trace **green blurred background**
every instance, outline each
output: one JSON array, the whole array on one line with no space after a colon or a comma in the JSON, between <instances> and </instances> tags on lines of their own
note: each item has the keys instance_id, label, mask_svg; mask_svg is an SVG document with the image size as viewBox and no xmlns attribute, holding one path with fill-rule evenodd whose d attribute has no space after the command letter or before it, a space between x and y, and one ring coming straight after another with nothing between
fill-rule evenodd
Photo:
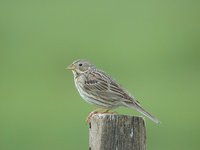
<instances>
[{"instance_id":1,"label":"green blurred background","mask_svg":"<svg viewBox=\"0 0 200 150\"><path fill-rule=\"evenodd\" d=\"M162 123L158 126L146 118L148 145L148 150L199 150L200 146L200 107L200 1L192 0L171 0L165 1L155 0L133 1L127 0L123 1L109 0L98 1L94 0L89 1L63 0L51 1L43 0L6 0L0 0L0 7L0 150L45 150L88 149L88 127L85 122L85 118L95 107L83 102L75 88L71 71L65 71L65 67L78 58L88 59L111 75L132 93L141 103L144 107L160 119ZM130 115L139 115L136 111L120 107L117 112Z\"/></svg>"}]
</instances>

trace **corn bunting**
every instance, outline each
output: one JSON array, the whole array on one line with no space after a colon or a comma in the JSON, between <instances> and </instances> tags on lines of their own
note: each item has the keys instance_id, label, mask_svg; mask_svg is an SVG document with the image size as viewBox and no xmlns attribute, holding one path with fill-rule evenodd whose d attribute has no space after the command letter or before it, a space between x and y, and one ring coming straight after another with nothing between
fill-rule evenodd
<instances>
[{"instance_id":1,"label":"corn bunting","mask_svg":"<svg viewBox=\"0 0 200 150\"><path fill-rule=\"evenodd\" d=\"M105 113L112 109L117 108L115 107L123 106L135 109L136 110L144 115L156 123L159 123L159 120L153 116L151 114L141 107L140 103L126 90L119 84L107 74L103 71L98 69L92 64L88 61L84 60L76 60L70 65L66 68L72 70L74 77L74 79L75 85L81 97L87 102L91 104L93 104L99 107L100 108L106 110L102 113ZM98 112L98 110L94 110L96 111L91 112L87 119L87 121L90 119L91 115Z\"/></svg>"}]
</instances>

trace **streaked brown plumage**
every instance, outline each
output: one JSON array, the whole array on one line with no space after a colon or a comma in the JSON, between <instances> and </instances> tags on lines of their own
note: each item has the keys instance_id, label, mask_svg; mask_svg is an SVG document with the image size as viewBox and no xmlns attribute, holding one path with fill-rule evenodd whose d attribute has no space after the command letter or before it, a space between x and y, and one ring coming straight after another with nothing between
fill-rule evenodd
<instances>
[{"instance_id":1,"label":"streaked brown plumage","mask_svg":"<svg viewBox=\"0 0 200 150\"><path fill-rule=\"evenodd\" d=\"M104 72L98 69L92 64L89 62L85 60L76 60L70 65L69 65L68 69L72 70L74 77L75 85L81 96L84 100L101 108L103 108L107 110L113 109L120 106L124 106L126 107L133 108L139 112L143 114L156 123L159 123L159 121L149 113L142 108L137 100L127 91L118 84L117 82Z\"/></svg>"}]
</instances>

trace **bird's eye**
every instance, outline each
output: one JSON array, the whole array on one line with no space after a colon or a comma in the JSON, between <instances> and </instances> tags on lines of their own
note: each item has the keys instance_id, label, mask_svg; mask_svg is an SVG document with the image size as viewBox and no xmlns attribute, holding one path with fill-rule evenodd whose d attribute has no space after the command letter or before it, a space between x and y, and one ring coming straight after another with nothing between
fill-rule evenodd
<instances>
[{"instance_id":1,"label":"bird's eye","mask_svg":"<svg viewBox=\"0 0 200 150\"><path fill-rule=\"evenodd\" d=\"M82 66L82 63L80 63L79 66Z\"/></svg>"}]
</instances>

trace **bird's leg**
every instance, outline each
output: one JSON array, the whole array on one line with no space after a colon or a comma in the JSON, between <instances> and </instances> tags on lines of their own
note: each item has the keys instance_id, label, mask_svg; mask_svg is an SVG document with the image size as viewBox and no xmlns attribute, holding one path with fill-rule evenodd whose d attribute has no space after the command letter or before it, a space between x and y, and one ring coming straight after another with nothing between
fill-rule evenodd
<instances>
[{"instance_id":1,"label":"bird's leg","mask_svg":"<svg viewBox=\"0 0 200 150\"><path fill-rule=\"evenodd\" d=\"M112 114L117 114L117 112L112 111L111 113L110 109L106 109L106 110L101 113L103 114L107 114L105 113Z\"/></svg>"},{"instance_id":2,"label":"bird's leg","mask_svg":"<svg viewBox=\"0 0 200 150\"><path fill-rule=\"evenodd\" d=\"M95 114L97 114L101 109L102 111L102 108L98 108L94 110L95 111L90 112L86 119L86 122L89 123L90 122L90 118Z\"/></svg>"},{"instance_id":3,"label":"bird's leg","mask_svg":"<svg viewBox=\"0 0 200 150\"><path fill-rule=\"evenodd\" d=\"M102 114L108 113L109 113L109 111L111 110L107 109L101 113L104 113Z\"/></svg>"},{"instance_id":4,"label":"bird's leg","mask_svg":"<svg viewBox=\"0 0 200 150\"><path fill-rule=\"evenodd\" d=\"M106 114L107 113L107 114L117 114L117 112L114 112L114 111L112 112L110 111L110 109L103 109L103 108L98 108L93 111L89 113L89 115L87 116L86 121L88 123L90 122L90 119L94 114L101 113L101 114ZM103 110L103 111L102 110ZM102 112L101 111L102 111Z\"/></svg>"}]
</instances>

